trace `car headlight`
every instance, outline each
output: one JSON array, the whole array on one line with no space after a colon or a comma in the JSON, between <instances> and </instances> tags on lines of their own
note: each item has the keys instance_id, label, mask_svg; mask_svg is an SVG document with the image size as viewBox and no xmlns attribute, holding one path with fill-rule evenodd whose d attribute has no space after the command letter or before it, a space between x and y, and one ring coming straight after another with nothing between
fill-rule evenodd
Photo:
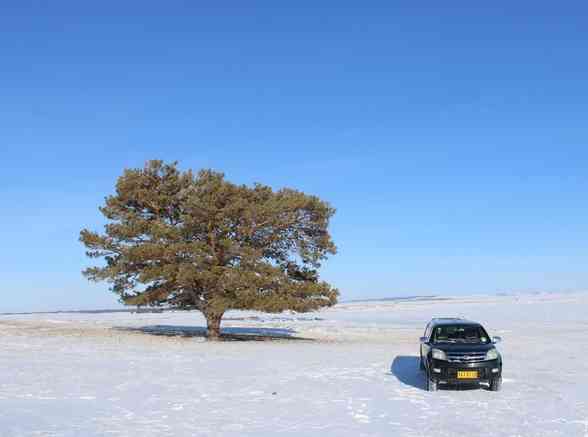
<instances>
[{"instance_id":1,"label":"car headlight","mask_svg":"<svg viewBox=\"0 0 588 437\"><path fill-rule=\"evenodd\" d=\"M498 359L498 354L497 350L493 348L493 349L488 350L486 354L486 360L493 360Z\"/></svg>"},{"instance_id":2,"label":"car headlight","mask_svg":"<svg viewBox=\"0 0 588 437\"><path fill-rule=\"evenodd\" d=\"M447 359L445 352L439 349L432 349L431 353L433 359L444 360L446 361Z\"/></svg>"}]
</instances>

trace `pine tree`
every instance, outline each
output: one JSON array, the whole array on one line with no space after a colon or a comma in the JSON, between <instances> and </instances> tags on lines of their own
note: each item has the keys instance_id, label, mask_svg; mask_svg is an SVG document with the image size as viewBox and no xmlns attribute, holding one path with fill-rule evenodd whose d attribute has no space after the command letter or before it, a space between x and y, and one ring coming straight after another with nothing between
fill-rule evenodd
<instances>
[{"instance_id":1,"label":"pine tree","mask_svg":"<svg viewBox=\"0 0 588 437\"><path fill-rule=\"evenodd\" d=\"M338 291L326 282L319 280L318 269L329 254L335 254L336 248L328 232L328 224L335 211L329 204L316 197L288 188L278 190L259 184L251 186L232 184L222 174L211 170L201 170L195 175L190 171L181 172L175 164L155 160L147 162L143 169L127 169L117 182L115 195L108 196L100 210L108 221L103 235L86 229L80 232L80 240L86 247L88 256L105 260L104 264L84 270L83 274L92 281L107 280L123 304L134 305L167 306L201 311L206 319L209 340L220 339L220 324L224 313L232 308L276 312L287 310L305 312L336 304Z\"/></svg>"}]
</instances>

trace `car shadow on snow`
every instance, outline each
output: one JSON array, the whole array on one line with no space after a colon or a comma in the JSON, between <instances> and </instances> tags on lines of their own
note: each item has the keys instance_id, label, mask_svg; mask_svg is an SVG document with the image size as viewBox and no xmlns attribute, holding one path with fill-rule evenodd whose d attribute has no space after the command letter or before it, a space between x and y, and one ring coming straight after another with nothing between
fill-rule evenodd
<instances>
[{"instance_id":1,"label":"car shadow on snow","mask_svg":"<svg viewBox=\"0 0 588 437\"><path fill-rule=\"evenodd\" d=\"M391 365L390 372L402 383L419 389L426 390L426 382L425 373L419 369L419 357L413 356L396 356Z\"/></svg>"},{"instance_id":2,"label":"car shadow on snow","mask_svg":"<svg viewBox=\"0 0 588 437\"><path fill-rule=\"evenodd\" d=\"M401 383L423 390L426 390L426 376L425 372L421 370L419 364L420 358L417 356L396 356L391 364L390 373L394 375ZM439 390L474 390L482 388L479 384L462 384L458 385L439 385Z\"/></svg>"},{"instance_id":3,"label":"car shadow on snow","mask_svg":"<svg viewBox=\"0 0 588 437\"><path fill-rule=\"evenodd\" d=\"M244 327L227 327L221 329L221 339L227 341L258 341L281 340L300 340L311 341L311 339L295 336L296 330L289 328L266 328ZM157 325L149 325L138 327L114 327L113 329L120 331L140 333L159 336L184 337L198 337L207 338L207 332L205 327L197 326Z\"/></svg>"}]
</instances>

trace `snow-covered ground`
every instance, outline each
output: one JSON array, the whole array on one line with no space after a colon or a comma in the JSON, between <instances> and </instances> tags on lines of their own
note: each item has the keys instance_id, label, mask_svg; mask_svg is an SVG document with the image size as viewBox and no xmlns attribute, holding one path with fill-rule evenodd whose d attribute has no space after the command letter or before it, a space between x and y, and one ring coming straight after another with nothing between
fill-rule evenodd
<instances>
[{"instance_id":1,"label":"snow-covered ground","mask_svg":"<svg viewBox=\"0 0 588 437\"><path fill-rule=\"evenodd\" d=\"M268 315L236 312L227 314L223 330L240 338L250 335L275 336L281 340L208 343L200 336L203 320L197 313L131 314L125 313L0 316L0 436L268 436L281 435L304 436L588 436L588 293L573 294L459 298L435 301L350 303L317 313ZM428 319L434 316L463 316L483 322L491 334L504 337L500 348L505 362L503 391L496 393L485 390L442 390L433 394L424 390L424 377L418 369L418 339Z\"/></svg>"}]
</instances>

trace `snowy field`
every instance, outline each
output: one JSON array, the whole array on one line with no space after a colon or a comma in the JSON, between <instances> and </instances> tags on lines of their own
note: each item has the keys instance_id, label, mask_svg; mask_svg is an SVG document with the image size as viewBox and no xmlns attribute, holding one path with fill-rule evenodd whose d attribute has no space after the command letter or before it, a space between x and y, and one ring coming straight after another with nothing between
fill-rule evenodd
<instances>
[{"instance_id":1,"label":"snowy field","mask_svg":"<svg viewBox=\"0 0 588 437\"><path fill-rule=\"evenodd\" d=\"M383 436L588 436L588 293L457 298L449 300L350 303L317 313L268 315L236 312L228 314L222 328L238 340L257 335L268 341L229 341L215 344L205 342L201 335L204 320L197 313L131 314L125 313L0 316L0 436ZM418 340L428 319L434 316L460 315L483 322L490 334L504 337L499 347L504 359L504 382L502 391L443 389L432 394L424 390L424 376L418 369Z\"/></svg>"}]
</instances>

